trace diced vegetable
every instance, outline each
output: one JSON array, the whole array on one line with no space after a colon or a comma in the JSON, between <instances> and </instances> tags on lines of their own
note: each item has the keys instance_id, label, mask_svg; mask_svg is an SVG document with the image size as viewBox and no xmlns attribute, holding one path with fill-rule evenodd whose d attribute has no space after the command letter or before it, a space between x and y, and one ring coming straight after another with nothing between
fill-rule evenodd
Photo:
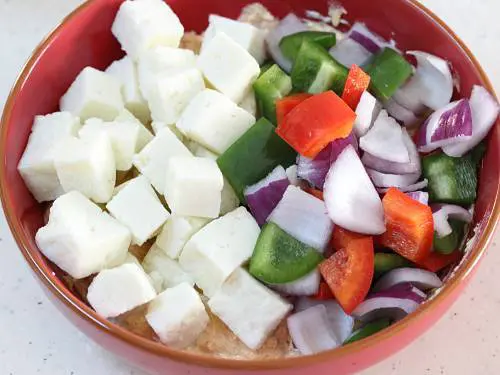
<instances>
[{"instance_id":1,"label":"diced vegetable","mask_svg":"<svg viewBox=\"0 0 500 375\"><path fill-rule=\"evenodd\" d=\"M448 222L449 219L454 219L462 221L464 223L470 223L472 220L472 215L469 211L462 207L454 205L444 204L446 205L437 205L433 206L433 212L434 227L435 231L439 237L444 237L452 233L452 228Z\"/></svg>"},{"instance_id":2,"label":"diced vegetable","mask_svg":"<svg viewBox=\"0 0 500 375\"><path fill-rule=\"evenodd\" d=\"M276 109L277 125L281 124L286 116L298 105L304 101L312 96L312 94L304 93L300 93L298 94L294 94L283 98L276 101Z\"/></svg>"},{"instance_id":3,"label":"diced vegetable","mask_svg":"<svg viewBox=\"0 0 500 375\"><path fill-rule=\"evenodd\" d=\"M386 318L368 323L361 328L354 332L350 338L344 342L344 345L352 343L361 340L370 336L390 326L390 320Z\"/></svg>"},{"instance_id":4,"label":"diced vegetable","mask_svg":"<svg viewBox=\"0 0 500 375\"><path fill-rule=\"evenodd\" d=\"M334 46L336 43L336 34L334 33L318 31L304 31L286 36L281 40L279 45L284 56L291 61L294 62L296 58L298 52L301 46L304 41L315 43L327 50Z\"/></svg>"},{"instance_id":5,"label":"diced vegetable","mask_svg":"<svg viewBox=\"0 0 500 375\"><path fill-rule=\"evenodd\" d=\"M364 91L356 108L356 119L354 125L354 131L357 137L361 137L366 134L372 126L378 117L382 107L375 97L368 92L369 91Z\"/></svg>"},{"instance_id":6,"label":"diced vegetable","mask_svg":"<svg viewBox=\"0 0 500 375\"><path fill-rule=\"evenodd\" d=\"M423 302L427 297L426 293L421 290L409 282L403 282L392 286L384 289L385 290L370 293L369 298L378 297L403 298L407 298L419 303Z\"/></svg>"},{"instance_id":7,"label":"diced vegetable","mask_svg":"<svg viewBox=\"0 0 500 375\"><path fill-rule=\"evenodd\" d=\"M318 270L315 268L312 272L308 274L301 278L289 283L279 284L270 285L271 288L285 295L292 296L309 296L314 295L318 292L321 276Z\"/></svg>"},{"instance_id":8,"label":"diced vegetable","mask_svg":"<svg viewBox=\"0 0 500 375\"><path fill-rule=\"evenodd\" d=\"M388 113L397 120L401 122L408 127L418 122L419 118L411 111L405 107L400 105L393 97L383 104Z\"/></svg>"},{"instance_id":9,"label":"diced vegetable","mask_svg":"<svg viewBox=\"0 0 500 375\"><path fill-rule=\"evenodd\" d=\"M422 290L426 290L441 287L443 283L435 273L417 268L397 268L389 272L378 280L373 289L375 292L387 290L397 285L405 283L409 283Z\"/></svg>"},{"instance_id":10,"label":"diced vegetable","mask_svg":"<svg viewBox=\"0 0 500 375\"><path fill-rule=\"evenodd\" d=\"M251 185L265 177L269 173L279 164L286 168L295 162L296 154L281 138L275 134L275 127L267 120L263 118L258 121L220 156L217 160L217 162L222 172L232 186L240 200L244 201L244 191L247 186Z\"/></svg>"},{"instance_id":11,"label":"diced vegetable","mask_svg":"<svg viewBox=\"0 0 500 375\"><path fill-rule=\"evenodd\" d=\"M313 298L321 301L333 299L335 298L330 288L326 282L322 280L320 282L317 294L312 297Z\"/></svg>"},{"instance_id":12,"label":"diced vegetable","mask_svg":"<svg viewBox=\"0 0 500 375\"><path fill-rule=\"evenodd\" d=\"M414 184L403 187L398 188L400 191L405 193L417 191L417 190L426 188L428 184L428 181L429 180L425 179L421 181ZM378 193L385 193L391 188L377 188Z\"/></svg>"},{"instance_id":13,"label":"diced vegetable","mask_svg":"<svg viewBox=\"0 0 500 375\"><path fill-rule=\"evenodd\" d=\"M427 192L419 191L414 191L410 192L407 192L406 195L407 195L413 199L423 204L428 205L429 195Z\"/></svg>"},{"instance_id":14,"label":"diced vegetable","mask_svg":"<svg viewBox=\"0 0 500 375\"><path fill-rule=\"evenodd\" d=\"M464 231L464 223L460 220L450 220L448 225L450 226L452 231L447 235L440 237L435 231L434 237L433 246L435 252L442 254L450 254L458 249L463 237Z\"/></svg>"},{"instance_id":15,"label":"diced vegetable","mask_svg":"<svg viewBox=\"0 0 500 375\"><path fill-rule=\"evenodd\" d=\"M276 131L280 136L298 152L303 156L314 158L327 144L336 139L347 137L351 132L355 117L355 113L332 91L327 91L320 94L315 95L299 104L289 113L278 127Z\"/></svg>"},{"instance_id":16,"label":"diced vegetable","mask_svg":"<svg viewBox=\"0 0 500 375\"><path fill-rule=\"evenodd\" d=\"M376 187L397 187L397 188L409 186L415 183L418 179L420 175L418 173L408 174L401 174L403 175L395 174L389 174L383 173L367 168L366 170L371 179Z\"/></svg>"},{"instance_id":17,"label":"diced vegetable","mask_svg":"<svg viewBox=\"0 0 500 375\"><path fill-rule=\"evenodd\" d=\"M434 231L432 213L430 207L422 204L409 197L395 188L390 188L382 200L385 216L386 231L380 237L380 243L406 258L412 261L417 262L421 261L428 257L432 248L433 233Z\"/></svg>"},{"instance_id":18,"label":"diced vegetable","mask_svg":"<svg viewBox=\"0 0 500 375\"><path fill-rule=\"evenodd\" d=\"M368 61L373 54L370 52L356 41L350 38L344 38L337 43L334 47L329 50L329 52L337 61L345 66L349 67L354 64L361 65Z\"/></svg>"},{"instance_id":19,"label":"diced vegetable","mask_svg":"<svg viewBox=\"0 0 500 375\"><path fill-rule=\"evenodd\" d=\"M321 262L323 258L319 252L312 247L308 246L292 237L274 223L268 222L262 229L258 239L250 262L249 271L254 277L264 282L272 284L280 284L294 281L308 274Z\"/></svg>"},{"instance_id":20,"label":"diced vegetable","mask_svg":"<svg viewBox=\"0 0 500 375\"><path fill-rule=\"evenodd\" d=\"M369 29L365 24L360 22L356 22L352 27L349 32L348 37L353 40L357 41L362 46L373 54L378 53L383 47L391 45L380 36ZM393 41L390 42L393 43Z\"/></svg>"},{"instance_id":21,"label":"diced vegetable","mask_svg":"<svg viewBox=\"0 0 500 375\"><path fill-rule=\"evenodd\" d=\"M374 259L374 265L375 275L379 276L390 271L394 269L411 266L411 263L407 259L397 254L391 253L376 253Z\"/></svg>"},{"instance_id":22,"label":"diced vegetable","mask_svg":"<svg viewBox=\"0 0 500 375\"><path fill-rule=\"evenodd\" d=\"M363 70L356 65L352 65L350 69L347 77L346 82L342 95L342 99L354 110L356 110L362 95L368 88L370 83L370 76L366 74Z\"/></svg>"},{"instance_id":23,"label":"diced vegetable","mask_svg":"<svg viewBox=\"0 0 500 375\"><path fill-rule=\"evenodd\" d=\"M429 271L433 272L437 272L446 267L457 262L461 259L463 254L460 250L456 250L449 254L443 254L436 252L432 252L427 258L422 261L418 262L419 266Z\"/></svg>"},{"instance_id":24,"label":"diced vegetable","mask_svg":"<svg viewBox=\"0 0 500 375\"><path fill-rule=\"evenodd\" d=\"M309 187L304 188L304 190L309 194L323 201L324 199L323 192L319 190Z\"/></svg>"},{"instance_id":25,"label":"diced vegetable","mask_svg":"<svg viewBox=\"0 0 500 375\"><path fill-rule=\"evenodd\" d=\"M409 298L379 297L375 297L364 300L353 312L352 315L362 322L368 322L382 318L388 318L393 321L397 321L402 319L407 315L415 311L419 307L419 303Z\"/></svg>"}]
</instances>

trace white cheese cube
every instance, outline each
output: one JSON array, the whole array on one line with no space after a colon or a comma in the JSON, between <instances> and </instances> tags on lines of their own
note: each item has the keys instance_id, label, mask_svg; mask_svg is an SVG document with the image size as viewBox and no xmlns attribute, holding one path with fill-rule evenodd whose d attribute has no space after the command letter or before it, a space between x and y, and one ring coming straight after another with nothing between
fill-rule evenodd
<instances>
[{"instance_id":1,"label":"white cheese cube","mask_svg":"<svg viewBox=\"0 0 500 375\"><path fill-rule=\"evenodd\" d=\"M194 343L198 337L205 329L210 321L204 305L195 289L187 283L183 283L166 290L155 298L149 305L146 319L160 339L161 342L171 347L182 349Z\"/></svg>"},{"instance_id":2,"label":"white cheese cube","mask_svg":"<svg viewBox=\"0 0 500 375\"><path fill-rule=\"evenodd\" d=\"M186 144L189 150L192 152L194 156L216 160L219 156L219 155L209 150L200 144L194 141L188 141Z\"/></svg>"},{"instance_id":3,"label":"white cheese cube","mask_svg":"<svg viewBox=\"0 0 500 375\"><path fill-rule=\"evenodd\" d=\"M157 75L154 83L151 84L146 97L148 101L153 120L169 124L175 124L178 120L185 108L192 99L194 97L205 88L204 80L200 70L193 68L178 72L174 74L169 73L165 73Z\"/></svg>"},{"instance_id":4,"label":"white cheese cube","mask_svg":"<svg viewBox=\"0 0 500 375\"><path fill-rule=\"evenodd\" d=\"M257 106L255 94L253 90L250 90L239 104L239 106L255 117L257 113Z\"/></svg>"},{"instance_id":5,"label":"white cheese cube","mask_svg":"<svg viewBox=\"0 0 500 375\"><path fill-rule=\"evenodd\" d=\"M111 122L105 122L99 119L94 118L86 121L84 125L79 132L80 137L84 138L97 135L100 133L104 133L109 137L114 155L116 169L119 171L126 171L132 168L132 160L137 147L139 132L139 125L132 122L119 122L115 121Z\"/></svg>"},{"instance_id":6,"label":"white cheese cube","mask_svg":"<svg viewBox=\"0 0 500 375\"><path fill-rule=\"evenodd\" d=\"M198 59L198 66L212 86L236 103L241 101L251 88L251 86L260 73L260 68L258 63L246 50L224 33L217 33L207 44L205 48L202 50Z\"/></svg>"},{"instance_id":7,"label":"white cheese cube","mask_svg":"<svg viewBox=\"0 0 500 375\"><path fill-rule=\"evenodd\" d=\"M211 222L191 237L184 247L179 260L181 267L193 276L197 286L201 288L206 296L212 297L229 275L251 257L258 237L260 233L260 228L250 213L244 207L240 207L222 217Z\"/></svg>"},{"instance_id":8,"label":"white cheese cube","mask_svg":"<svg viewBox=\"0 0 500 375\"><path fill-rule=\"evenodd\" d=\"M200 217L215 218L219 216L221 200L221 193L223 186L223 176L215 160L190 156L192 157L174 157L170 158L167 168L164 191L164 195L169 206L172 212L179 215Z\"/></svg>"},{"instance_id":9,"label":"white cheese cube","mask_svg":"<svg viewBox=\"0 0 500 375\"><path fill-rule=\"evenodd\" d=\"M138 74L136 65L129 56L125 56L120 60L114 61L104 72L115 77L121 84L121 90L124 101L125 107L135 115L143 123L148 123L151 119L149 108L139 89L139 85Z\"/></svg>"},{"instance_id":10,"label":"white cheese cube","mask_svg":"<svg viewBox=\"0 0 500 375\"><path fill-rule=\"evenodd\" d=\"M266 33L249 23L241 22L228 18L215 15L209 15L209 26L205 32L202 47L202 51L216 34L221 32L224 33L232 39L252 55L256 59L259 64L263 63L266 57L266 46L265 39Z\"/></svg>"},{"instance_id":11,"label":"white cheese cube","mask_svg":"<svg viewBox=\"0 0 500 375\"><path fill-rule=\"evenodd\" d=\"M117 259L123 259L127 253L131 238L129 230L77 191L73 191L62 196L55 200L50 210L49 221L45 226L39 229L36 235L36 242L42 253L59 267L76 279L83 278L100 271Z\"/></svg>"},{"instance_id":12,"label":"white cheese cube","mask_svg":"<svg viewBox=\"0 0 500 375\"><path fill-rule=\"evenodd\" d=\"M280 296L273 292L249 275L245 270L238 268L225 282L209 301L208 305L212 312L221 319L242 342L252 350L257 350L271 333L292 309L292 305L283 300Z\"/></svg>"},{"instance_id":13,"label":"white cheese cube","mask_svg":"<svg viewBox=\"0 0 500 375\"><path fill-rule=\"evenodd\" d=\"M255 122L255 117L243 109L239 107L225 96L214 90L206 89L196 96L185 109L177 123L177 128L191 139L199 143L213 152L221 154L252 126Z\"/></svg>"},{"instance_id":14,"label":"white cheese cube","mask_svg":"<svg viewBox=\"0 0 500 375\"><path fill-rule=\"evenodd\" d=\"M168 218L156 240L156 245L165 252L166 255L173 259L177 259L187 241L197 232L210 221L209 219L196 217L181 216L174 214Z\"/></svg>"},{"instance_id":15,"label":"white cheese cube","mask_svg":"<svg viewBox=\"0 0 500 375\"><path fill-rule=\"evenodd\" d=\"M166 255L164 251L156 245L153 245L145 257L142 264L145 270L149 275L153 281L153 283L157 292L161 292L168 288L175 286L182 283L187 283L192 286L194 285L194 281L192 277L182 269L178 262Z\"/></svg>"},{"instance_id":16,"label":"white cheese cube","mask_svg":"<svg viewBox=\"0 0 500 375\"><path fill-rule=\"evenodd\" d=\"M80 127L80 119L67 112L58 112L44 116L36 116L32 128L28 143L18 165L18 169L28 188L38 202L51 201L61 196L64 192L57 175L54 163L54 157L55 151L60 143L69 137L76 136Z\"/></svg>"},{"instance_id":17,"label":"white cheese cube","mask_svg":"<svg viewBox=\"0 0 500 375\"><path fill-rule=\"evenodd\" d=\"M91 67L86 67L80 73L64 95L60 100L60 107L61 111L67 111L79 117L84 121L90 118L95 117L108 121L112 121L120 112L124 107L121 91L121 86L119 81L114 77Z\"/></svg>"},{"instance_id":18,"label":"white cheese cube","mask_svg":"<svg viewBox=\"0 0 500 375\"><path fill-rule=\"evenodd\" d=\"M153 48L160 45L174 47L178 47L181 39L184 33L184 29L177 16L167 4L161 0L126 0L120 7L112 26L112 32L121 44L122 48L133 60L137 61L142 54L149 49Z\"/></svg>"},{"instance_id":19,"label":"white cheese cube","mask_svg":"<svg viewBox=\"0 0 500 375\"><path fill-rule=\"evenodd\" d=\"M127 182L125 186L121 189L117 193L106 206L111 215L123 224L128 227L132 235L132 242L140 246L155 234L162 226L168 218L169 214L157 197L147 178L143 176L139 176Z\"/></svg>"},{"instance_id":20,"label":"white cheese cube","mask_svg":"<svg viewBox=\"0 0 500 375\"><path fill-rule=\"evenodd\" d=\"M58 177L65 192L69 192L75 190L80 192L97 203L106 203L111 198L115 184L116 178L116 173L114 155L110 140L107 134L103 133L99 133L80 139L73 137L67 139L60 144L55 152L54 161Z\"/></svg>"},{"instance_id":21,"label":"white cheese cube","mask_svg":"<svg viewBox=\"0 0 500 375\"><path fill-rule=\"evenodd\" d=\"M90 304L98 314L106 318L112 318L120 315L152 300L156 297L156 292L148 276L138 264L127 263L118 267L101 271L94 279L89 286L88 291L87 298Z\"/></svg>"},{"instance_id":22,"label":"white cheese cube","mask_svg":"<svg viewBox=\"0 0 500 375\"><path fill-rule=\"evenodd\" d=\"M180 141L168 127L163 127L154 138L140 153L135 155L133 163L136 168L149 179L154 188L161 194L163 194L167 170L169 159L175 156L193 156L185 145Z\"/></svg>"},{"instance_id":23,"label":"white cheese cube","mask_svg":"<svg viewBox=\"0 0 500 375\"><path fill-rule=\"evenodd\" d=\"M139 130L136 148L136 152L140 152L154 137L150 130L130 112L126 109L123 109L120 114L113 120L119 122L131 122L137 124L139 128Z\"/></svg>"}]
</instances>

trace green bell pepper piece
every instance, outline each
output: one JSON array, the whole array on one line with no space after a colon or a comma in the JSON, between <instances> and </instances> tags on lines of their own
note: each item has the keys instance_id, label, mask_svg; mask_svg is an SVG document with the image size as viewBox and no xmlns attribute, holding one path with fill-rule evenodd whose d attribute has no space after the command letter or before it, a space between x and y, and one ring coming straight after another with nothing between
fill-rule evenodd
<instances>
[{"instance_id":1,"label":"green bell pepper piece","mask_svg":"<svg viewBox=\"0 0 500 375\"><path fill-rule=\"evenodd\" d=\"M260 72L259 76L261 76L270 68L275 64L272 60L266 60L260 67Z\"/></svg>"},{"instance_id":2,"label":"green bell pepper piece","mask_svg":"<svg viewBox=\"0 0 500 375\"><path fill-rule=\"evenodd\" d=\"M223 174L230 183L241 202L244 202L244 188L257 182L269 174L276 166L281 165L286 168L294 163L297 155L293 149L275 133L275 127L266 118L261 118L217 159L217 163Z\"/></svg>"},{"instance_id":3,"label":"green bell pepper piece","mask_svg":"<svg viewBox=\"0 0 500 375\"><path fill-rule=\"evenodd\" d=\"M433 243L434 251L443 254L449 254L458 249L463 237L465 224L461 221L452 219L448 221L452 229L452 233L444 237L438 237L436 231L434 234L434 239Z\"/></svg>"},{"instance_id":4,"label":"green bell pepper piece","mask_svg":"<svg viewBox=\"0 0 500 375\"><path fill-rule=\"evenodd\" d=\"M374 268L376 277L380 276L385 273L397 268L409 267L413 264L409 260L397 254L393 253L376 253L374 259Z\"/></svg>"},{"instance_id":5,"label":"green bell pepper piece","mask_svg":"<svg viewBox=\"0 0 500 375\"><path fill-rule=\"evenodd\" d=\"M364 326L352 334L350 338L347 339L343 345L355 342L370 336L388 327L391 323L389 319L381 319L368 323Z\"/></svg>"},{"instance_id":6,"label":"green bell pepper piece","mask_svg":"<svg viewBox=\"0 0 500 375\"><path fill-rule=\"evenodd\" d=\"M371 79L369 87L373 94L382 101L390 99L399 87L402 86L412 73L412 66L396 51L387 47L374 56L365 68L366 73L370 75Z\"/></svg>"},{"instance_id":7,"label":"green bell pepper piece","mask_svg":"<svg viewBox=\"0 0 500 375\"><path fill-rule=\"evenodd\" d=\"M320 93L331 89L341 96L343 91L348 74L348 69L333 58L324 48L317 44L309 41L303 41L294 62L291 74L293 88L295 92L305 92L313 94Z\"/></svg>"},{"instance_id":8,"label":"green bell pepper piece","mask_svg":"<svg viewBox=\"0 0 500 375\"><path fill-rule=\"evenodd\" d=\"M289 35L281 39L279 46L284 56L293 62L295 60L302 43L305 41L307 41L318 44L325 49L328 50L336 44L336 33L317 31L304 31Z\"/></svg>"},{"instance_id":9,"label":"green bell pepper piece","mask_svg":"<svg viewBox=\"0 0 500 375\"><path fill-rule=\"evenodd\" d=\"M285 283L294 281L308 274L323 260L323 256L315 249L299 241L287 233L274 223L268 222L262 229L258 239L256 243L249 267L249 272L258 279L266 283L277 284Z\"/></svg>"},{"instance_id":10,"label":"green bell pepper piece","mask_svg":"<svg viewBox=\"0 0 500 375\"><path fill-rule=\"evenodd\" d=\"M292 83L290 78L278 65L273 64L254 82L253 86L258 108L260 112L260 115L266 118L274 124L276 124L276 106L275 104L276 100L280 99L289 94L292 89Z\"/></svg>"}]
</instances>

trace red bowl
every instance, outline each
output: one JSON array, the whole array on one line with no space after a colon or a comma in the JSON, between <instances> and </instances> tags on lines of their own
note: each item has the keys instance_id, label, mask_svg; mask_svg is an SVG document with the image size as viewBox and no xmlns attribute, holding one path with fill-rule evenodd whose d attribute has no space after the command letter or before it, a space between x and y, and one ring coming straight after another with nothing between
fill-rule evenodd
<instances>
[{"instance_id":1,"label":"red bowl","mask_svg":"<svg viewBox=\"0 0 500 375\"><path fill-rule=\"evenodd\" d=\"M58 278L38 249L34 240L35 231L42 225L42 207L36 203L25 186L16 168L27 141L34 115L52 113L58 109L58 101L82 68L89 65L101 70L123 54L111 33L111 24L122 0L90 0L73 12L36 50L23 70L8 99L1 122L0 147L2 162L0 173L0 192L5 214L18 246L49 297L65 316L96 342L139 367L157 374L176 373L217 374L222 372L248 374L256 369L262 373L302 374L306 370L320 374L334 373L338 375L356 372L381 360L401 349L421 334L439 319L464 288L490 241L499 215L498 199L500 166L498 122L489 136L487 152L480 177L479 191L474 220L476 235L471 241L471 249L439 293L421 306L415 313L387 329L362 341L331 351L309 356L275 360L229 360L181 352L135 335L102 318L70 292ZM449 60L459 77L459 94L468 97L474 84L483 85L493 93L492 87L480 65L468 49L446 25L422 5L410 0L344 0L344 5L348 12L347 19L363 21L373 30L387 38L394 38L402 50L421 50L436 54ZM173 0L169 3L180 17L187 30L203 31L206 27L209 13L216 13L236 18L241 8L251 0L213 0L209 1L189 0ZM306 8L326 13L328 0L261 0L279 18L292 11L302 15Z\"/></svg>"}]
</instances>

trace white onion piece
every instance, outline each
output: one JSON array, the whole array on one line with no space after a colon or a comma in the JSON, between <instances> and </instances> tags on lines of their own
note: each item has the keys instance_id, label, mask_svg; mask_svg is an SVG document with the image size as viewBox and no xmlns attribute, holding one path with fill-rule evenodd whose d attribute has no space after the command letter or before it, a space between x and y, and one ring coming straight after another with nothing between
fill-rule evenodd
<instances>
[{"instance_id":1,"label":"white onion piece","mask_svg":"<svg viewBox=\"0 0 500 375\"><path fill-rule=\"evenodd\" d=\"M425 205L428 205L429 197L429 193L421 191L416 191L412 192L407 192L406 195L407 195L413 199Z\"/></svg>"},{"instance_id":2,"label":"white onion piece","mask_svg":"<svg viewBox=\"0 0 500 375\"><path fill-rule=\"evenodd\" d=\"M413 75L413 77L400 88L396 91L392 98L396 103L417 115L421 114L427 109L423 103L422 98L422 86L419 79L417 75Z\"/></svg>"},{"instance_id":3,"label":"white onion piece","mask_svg":"<svg viewBox=\"0 0 500 375\"><path fill-rule=\"evenodd\" d=\"M386 297L375 297L366 300L356 307L356 308L353 312L353 316L363 322L367 322L381 318L390 318L396 321L400 320L417 309L420 305L416 301L409 299Z\"/></svg>"},{"instance_id":4,"label":"white onion piece","mask_svg":"<svg viewBox=\"0 0 500 375\"><path fill-rule=\"evenodd\" d=\"M401 105L395 100L391 98L386 102L384 106L387 111L389 115L402 122L405 126L409 126L415 124L419 120L417 116L411 111L405 107Z\"/></svg>"},{"instance_id":5,"label":"white onion piece","mask_svg":"<svg viewBox=\"0 0 500 375\"><path fill-rule=\"evenodd\" d=\"M314 306L321 305L325 305L329 323L336 337L343 343L352 333L354 325L354 321L353 317L345 313L341 306L334 300L330 300L320 301L304 297L298 299L295 304L296 311L302 311Z\"/></svg>"},{"instance_id":6,"label":"white onion piece","mask_svg":"<svg viewBox=\"0 0 500 375\"><path fill-rule=\"evenodd\" d=\"M298 165L294 164L290 166L285 170L286 175L288 178L291 185L298 186L300 185L300 181L297 175L297 166Z\"/></svg>"},{"instance_id":7,"label":"white onion piece","mask_svg":"<svg viewBox=\"0 0 500 375\"><path fill-rule=\"evenodd\" d=\"M404 193L416 191L427 187L428 183L428 179L424 179L424 180L408 186L399 188L397 189ZM377 188L378 193L386 193L389 189L390 188Z\"/></svg>"},{"instance_id":8,"label":"white onion piece","mask_svg":"<svg viewBox=\"0 0 500 375\"><path fill-rule=\"evenodd\" d=\"M367 91L364 91L356 108L356 117L353 128L355 133L358 138L366 134L373 125L380 112L382 107L380 103L374 96Z\"/></svg>"},{"instance_id":9,"label":"white onion piece","mask_svg":"<svg viewBox=\"0 0 500 375\"><path fill-rule=\"evenodd\" d=\"M289 35L308 30L307 26L294 14L290 13L284 18L281 21L274 29L270 31L266 38L268 50L273 59L281 68L287 72L290 72L292 68L292 62L283 55L279 45L282 38Z\"/></svg>"},{"instance_id":10,"label":"white onion piece","mask_svg":"<svg viewBox=\"0 0 500 375\"><path fill-rule=\"evenodd\" d=\"M360 66L364 64L373 54L357 42L352 39L348 38L344 38L329 50L330 55L341 64L347 67L350 67L354 64Z\"/></svg>"},{"instance_id":11,"label":"white onion piece","mask_svg":"<svg viewBox=\"0 0 500 375\"><path fill-rule=\"evenodd\" d=\"M318 291L321 278L320 274L317 268L310 273L295 281L283 284L274 284L270 285L271 288L285 295L294 296L308 296L315 295Z\"/></svg>"},{"instance_id":12,"label":"white onion piece","mask_svg":"<svg viewBox=\"0 0 500 375\"><path fill-rule=\"evenodd\" d=\"M410 283L423 291L434 288L438 288L442 286L442 281L435 273L422 269L405 267L392 270L381 277L375 284L372 291L379 291L388 289L396 285L404 283Z\"/></svg>"},{"instance_id":13,"label":"white onion piece","mask_svg":"<svg viewBox=\"0 0 500 375\"><path fill-rule=\"evenodd\" d=\"M373 183L376 187L393 187L402 188L413 185L418 179L420 175L418 173L410 174L389 174L383 173L367 168L366 170L371 179Z\"/></svg>"},{"instance_id":14,"label":"white onion piece","mask_svg":"<svg viewBox=\"0 0 500 375\"><path fill-rule=\"evenodd\" d=\"M403 163L406 163L410 161L408 151L404 142L401 127L393 118L389 117L386 111L382 110L376 120L372 127L365 135L360 138L359 144L361 149L375 156L388 161Z\"/></svg>"},{"instance_id":15,"label":"white onion piece","mask_svg":"<svg viewBox=\"0 0 500 375\"><path fill-rule=\"evenodd\" d=\"M380 50L385 47L389 47L399 52L399 51L396 47L394 39L388 42L383 38L377 34L371 31L365 24L360 22L355 22L348 33L349 38L356 40L368 50L372 53L376 53ZM364 40L363 40L353 35L358 34L362 36Z\"/></svg>"},{"instance_id":16,"label":"white onion piece","mask_svg":"<svg viewBox=\"0 0 500 375\"><path fill-rule=\"evenodd\" d=\"M472 93L469 101L471 109L472 119L472 136L467 140L443 147L443 151L448 155L454 157L460 157L470 150L482 141L486 136L498 117L499 105L495 98L483 87L475 85L472 90Z\"/></svg>"},{"instance_id":17,"label":"white onion piece","mask_svg":"<svg viewBox=\"0 0 500 375\"><path fill-rule=\"evenodd\" d=\"M336 337L330 327L325 306L321 305L317 305L300 312L294 313L287 318L288 329L293 342L297 349L304 355L309 355L336 348L341 345L341 341Z\"/></svg>"},{"instance_id":18,"label":"white onion piece","mask_svg":"<svg viewBox=\"0 0 500 375\"><path fill-rule=\"evenodd\" d=\"M282 198L270 215L268 220L276 224L287 233L298 240L316 249L322 253L328 245L333 229L333 224L327 212L324 202L310 194L307 193L297 187L289 185Z\"/></svg>"},{"instance_id":19,"label":"white onion piece","mask_svg":"<svg viewBox=\"0 0 500 375\"><path fill-rule=\"evenodd\" d=\"M433 213L434 229L440 238L444 237L452 233L453 230L449 223L449 219L456 219L464 222L465 223L470 223L473 218L471 213L467 210L461 206L448 204L443 204L432 208L437 208Z\"/></svg>"},{"instance_id":20,"label":"white onion piece","mask_svg":"<svg viewBox=\"0 0 500 375\"><path fill-rule=\"evenodd\" d=\"M380 234L385 231L384 212L380 198L371 181L354 148L350 144L344 150L330 168L325 180L324 189L324 200L330 217L334 223L344 228L358 233L371 234Z\"/></svg>"}]
</instances>

